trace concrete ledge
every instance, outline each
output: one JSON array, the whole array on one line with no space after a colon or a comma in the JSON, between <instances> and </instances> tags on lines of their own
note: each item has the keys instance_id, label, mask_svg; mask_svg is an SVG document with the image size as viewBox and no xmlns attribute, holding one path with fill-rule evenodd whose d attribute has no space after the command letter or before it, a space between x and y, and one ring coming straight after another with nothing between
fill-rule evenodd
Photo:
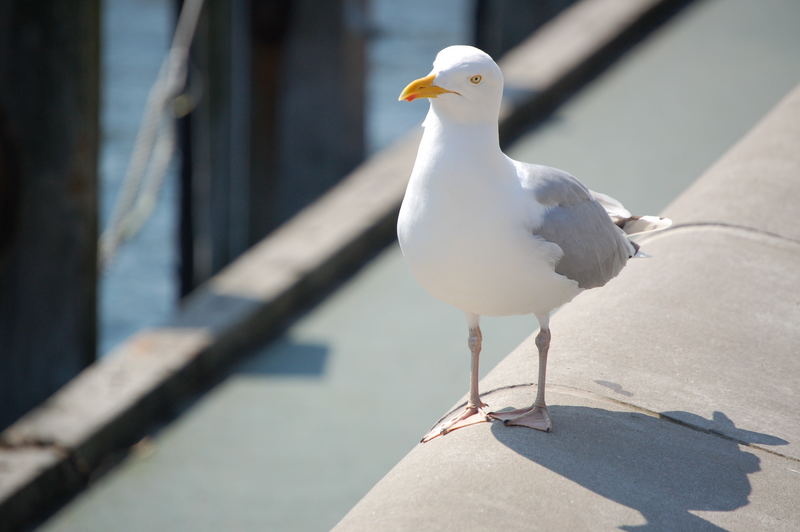
<instances>
[{"instance_id":1,"label":"concrete ledge","mask_svg":"<svg viewBox=\"0 0 800 532\"><path fill-rule=\"evenodd\" d=\"M641 242L653 259L632 262L620 276L601 290L586 292L553 316L548 391L555 431L548 434L496 423L471 426L414 449L341 520L336 530L631 530L643 526L659 530L796 530L800 523L800 427L797 422L800 324L800 242L789 214L799 199L800 86L665 212L680 225ZM495 409L529 404L535 392L536 349L530 337L481 382L485 402Z\"/></svg>"},{"instance_id":2,"label":"concrete ledge","mask_svg":"<svg viewBox=\"0 0 800 532\"><path fill-rule=\"evenodd\" d=\"M361 500L334 530L571 530L632 530L645 525L654 530L793 530L797 522L795 474L789 472L782 458L664 420L651 414L606 398L556 385L548 390L557 430L548 434L494 424L481 425L452 433L438 443L417 446ZM529 404L534 390L529 385L490 393L486 398L493 404Z\"/></svg>"},{"instance_id":3,"label":"concrete ledge","mask_svg":"<svg viewBox=\"0 0 800 532\"><path fill-rule=\"evenodd\" d=\"M194 293L171 321L163 327L138 333L106 358L87 369L46 402L0 434L0 531L40 518L56 501L81 490L112 451L131 445L155 420L167 416L181 401L197 391L246 347L279 330L290 316L322 294L393 238L395 219L415 154L419 136L416 132L363 164L331 191ZM614 0L583 0L522 45L500 64L507 74L510 98L503 110L502 131L505 138L521 123L549 113L568 92L575 90L625 47L664 20L687 0L641 0L633 3Z\"/></svg>"}]
</instances>

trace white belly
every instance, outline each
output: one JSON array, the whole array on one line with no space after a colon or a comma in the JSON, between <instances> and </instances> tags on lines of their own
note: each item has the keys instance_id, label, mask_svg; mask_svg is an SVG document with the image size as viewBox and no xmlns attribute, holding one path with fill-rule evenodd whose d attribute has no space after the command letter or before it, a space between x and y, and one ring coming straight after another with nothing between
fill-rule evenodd
<instances>
[{"instance_id":1,"label":"white belly","mask_svg":"<svg viewBox=\"0 0 800 532\"><path fill-rule=\"evenodd\" d=\"M529 231L532 205L516 191L499 188L478 191L461 189L440 194L428 189L423 199L411 185L406 195L398 222L398 237L402 251L418 281L434 296L466 312L482 315L538 314L543 316L571 299L581 291L575 282L555 273L554 266L561 254L559 246L538 239Z\"/></svg>"}]
</instances>

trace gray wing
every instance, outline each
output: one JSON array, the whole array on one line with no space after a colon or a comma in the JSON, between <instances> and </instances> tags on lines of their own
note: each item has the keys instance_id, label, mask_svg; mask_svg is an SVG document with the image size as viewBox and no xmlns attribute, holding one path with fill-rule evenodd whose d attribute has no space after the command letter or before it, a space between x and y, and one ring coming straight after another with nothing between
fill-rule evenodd
<instances>
[{"instance_id":1,"label":"gray wing","mask_svg":"<svg viewBox=\"0 0 800 532\"><path fill-rule=\"evenodd\" d=\"M547 207L541 226L533 230L534 234L559 246L564 253L555 269L557 273L575 281L584 289L602 286L619 273L629 258L636 253L636 247L612 221L606 211L593 197L590 191L573 176L563 171L545 166L517 163L518 169L523 186L531 191L536 200Z\"/></svg>"}]
</instances>

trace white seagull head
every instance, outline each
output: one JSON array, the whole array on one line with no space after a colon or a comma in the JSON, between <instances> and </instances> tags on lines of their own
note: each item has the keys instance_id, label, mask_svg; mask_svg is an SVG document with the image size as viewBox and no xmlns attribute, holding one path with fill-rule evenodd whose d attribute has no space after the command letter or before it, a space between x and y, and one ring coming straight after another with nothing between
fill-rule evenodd
<instances>
[{"instance_id":1,"label":"white seagull head","mask_svg":"<svg viewBox=\"0 0 800 532\"><path fill-rule=\"evenodd\" d=\"M435 58L432 71L426 76L409 83L399 97L400 101L412 101L418 98L429 98L432 110L444 120L461 123L497 123L503 88L503 76L501 70L488 54L472 46L459 45L448 47L440 51Z\"/></svg>"}]
</instances>

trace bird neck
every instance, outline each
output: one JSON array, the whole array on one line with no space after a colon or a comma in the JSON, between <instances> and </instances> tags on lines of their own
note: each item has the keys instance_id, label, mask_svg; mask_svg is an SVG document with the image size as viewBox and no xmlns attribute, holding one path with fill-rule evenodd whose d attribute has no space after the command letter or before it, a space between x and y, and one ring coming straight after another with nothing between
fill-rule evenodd
<instances>
[{"instance_id":1,"label":"bird neck","mask_svg":"<svg viewBox=\"0 0 800 532\"><path fill-rule=\"evenodd\" d=\"M489 121L461 122L440 114L432 105L423 124L424 130L422 143L429 145L436 145L450 149L455 149L465 155L471 154L483 157L487 155L502 155L499 144L498 124L497 120Z\"/></svg>"}]
</instances>

